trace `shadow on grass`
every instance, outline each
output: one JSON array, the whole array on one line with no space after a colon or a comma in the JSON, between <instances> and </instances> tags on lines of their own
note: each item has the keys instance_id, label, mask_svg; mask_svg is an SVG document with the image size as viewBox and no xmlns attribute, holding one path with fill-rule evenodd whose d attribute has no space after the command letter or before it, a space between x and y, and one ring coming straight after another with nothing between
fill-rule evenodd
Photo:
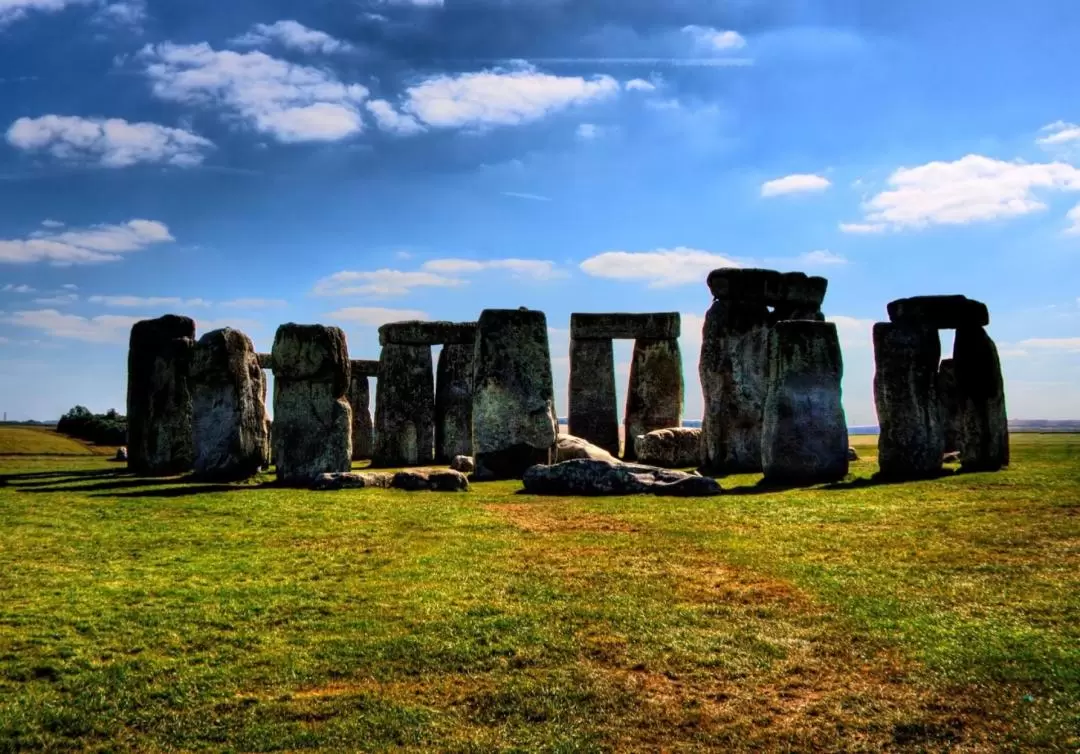
<instances>
[{"instance_id":1,"label":"shadow on grass","mask_svg":"<svg viewBox=\"0 0 1080 754\"><path fill-rule=\"evenodd\" d=\"M188 483L193 480L186 477L140 478L128 476L128 478L82 484L75 480L62 480L15 485L20 491L31 493L76 492L94 492L110 490L117 490Z\"/></svg>"},{"instance_id":2,"label":"shadow on grass","mask_svg":"<svg viewBox=\"0 0 1080 754\"><path fill-rule=\"evenodd\" d=\"M774 482L763 479L755 484L723 489L726 494L752 495L784 492L794 490L843 491L864 489L873 487L929 481L955 476L960 472L950 469L944 469L940 472L932 475L925 475L915 478L899 478L878 473L868 477L858 477L829 483L813 482Z\"/></svg>"},{"instance_id":3,"label":"shadow on grass","mask_svg":"<svg viewBox=\"0 0 1080 754\"><path fill-rule=\"evenodd\" d=\"M186 486L161 488L138 491L119 492L111 494L100 492L89 497L121 499L152 498L180 498L214 493L258 491L269 489L287 489L275 482L269 482L253 484L249 483L188 483L176 480L167 480L172 484L181 483Z\"/></svg>"}]
</instances>

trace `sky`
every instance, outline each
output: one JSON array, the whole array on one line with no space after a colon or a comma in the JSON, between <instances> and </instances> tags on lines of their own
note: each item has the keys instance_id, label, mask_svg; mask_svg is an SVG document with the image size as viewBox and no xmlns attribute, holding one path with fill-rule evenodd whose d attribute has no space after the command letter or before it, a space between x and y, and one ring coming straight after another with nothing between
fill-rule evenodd
<instances>
[{"instance_id":1,"label":"sky","mask_svg":"<svg viewBox=\"0 0 1080 754\"><path fill-rule=\"evenodd\" d=\"M242 329L266 352L281 322L334 324L345 329L352 358L378 358L377 325L405 319L474 320L483 308L540 308L549 324L558 413L566 415L569 314L578 311L680 311L688 419L701 418L697 365L710 269L754 265L828 277L824 313L838 327L844 354L843 398L849 424L874 424L872 326L892 299L921 294L963 294L987 303L1003 366L1010 418L1080 419L1080 46L1080 4L1072 0L907 0L899 4L847 0L202 0L0 0L0 409L11 419L54 419L72 406L125 410L127 338L133 322L171 312L193 316L201 334L225 325ZM615 355L622 397L632 344L619 341Z\"/></svg>"}]
</instances>

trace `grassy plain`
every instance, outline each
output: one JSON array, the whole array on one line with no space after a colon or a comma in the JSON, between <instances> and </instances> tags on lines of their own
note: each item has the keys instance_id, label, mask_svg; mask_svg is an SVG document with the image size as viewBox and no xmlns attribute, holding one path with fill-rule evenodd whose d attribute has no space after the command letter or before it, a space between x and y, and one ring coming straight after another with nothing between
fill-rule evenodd
<instances>
[{"instance_id":1,"label":"grassy plain","mask_svg":"<svg viewBox=\"0 0 1080 754\"><path fill-rule=\"evenodd\" d=\"M0 455L24 455L77 456L112 455L117 451L115 447L98 446L58 433L53 428L12 425L0 425Z\"/></svg>"},{"instance_id":2,"label":"grassy plain","mask_svg":"<svg viewBox=\"0 0 1080 754\"><path fill-rule=\"evenodd\" d=\"M1012 468L997 474L960 475L910 484L872 485L875 446L863 440L851 481L829 487L765 492L748 476L722 480L733 493L712 499L638 498L541 498L517 494L517 483L477 484L464 495L367 490L316 493L256 484L226 487L134 478L102 457L3 457L0 466L0 750L134 751L430 750L443 751L1079 751L1080 747L1080 435L1014 435Z\"/></svg>"}]
</instances>

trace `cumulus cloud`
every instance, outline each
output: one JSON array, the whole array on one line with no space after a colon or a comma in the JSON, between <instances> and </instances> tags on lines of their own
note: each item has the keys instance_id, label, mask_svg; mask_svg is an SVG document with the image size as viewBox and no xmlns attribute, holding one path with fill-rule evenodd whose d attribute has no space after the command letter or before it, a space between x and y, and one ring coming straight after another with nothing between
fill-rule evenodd
<instances>
[{"instance_id":1,"label":"cumulus cloud","mask_svg":"<svg viewBox=\"0 0 1080 754\"><path fill-rule=\"evenodd\" d=\"M366 102L366 108L375 120L377 126L383 131L403 135L410 135L423 131L424 127L413 116L399 112L387 100L377 99Z\"/></svg>"},{"instance_id":2,"label":"cumulus cloud","mask_svg":"<svg viewBox=\"0 0 1080 754\"><path fill-rule=\"evenodd\" d=\"M282 142L337 141L360 132L364 126L359 107L370 92L362 85L344 83L327 70L285 62L259 51L243 53L215 50L205 43L190 45L164 44L145 46L139 55L156 96L164 100L222 108L249 126Z\"/></svg>"},{"instance_id":3,"label":"cumulus cloud","mask_svg":"<svg viewBox=\"0 0 1080 754\"><path fill-rule=\"evenodd\" d=\"M55 265L90 264L119 261L127 253L138 252L157 244L175 241L164 223L141 219L135 219L122 224L114 225L103 224L84 229L59 232L36 232L26 239L0 240L0 263L25 263L48 261Z\"/></svg>"},{"instance_id":4,"label":"cumulus cloud","mask_svg":"<svg viewBox=\"0 0 1080 754\"><path fill-rule=\"evenodd\" d=\"M683 26L682 31L692 37L698 46L706 49L718 51L726 51L740 49L746 47L746 40L739 33L732 30L719 30L713 27L696 25Z\"/></svg>"},{"instance_id":5,"label":"cumulus cloud","mask_svg":"<svg viewBox=\"0 0 1080 754\"><path fill-rule=\"evenodd\" d=\"M31 12L56 13L70 6L89 4L96 0L3 0L0 4L0 28L24 18Z\"/></svg>"},{"instance_id":6,"label":"cumulus cloud","mask_svg":"<svg viewBox=\"0 0 1080 754\"><path fill-rule=\"evenodd\" d=\"M38 330L50 336L94 343L114 343L119 344L127 342L131 328L140 318L133 316L106 315L90 318L62 313L55 309L42 309L40 310L18 311L3 319L9 324Z\"/></svg>"},{"instance_id":7,"label":"cumulus cloud","mask_svg":"<svg viewBox=\"0 0 1080 754\"><path fill-rule=\"evenodd\" d=\"M183 307L205 307L211 304L202 298L186 299L178 297L147 297L132 295L95 295L88 298L89 303L104 305L108 307L123 308L157 308L170 306Z\"/></svg>"},{"instance_id":8,"label":"cumulus cloud","mask_svg":"<svg viewBox=\"0 0 1080 754\"><path fill-rule=\"evenodd\" d=\"M189 131L147 122L132 123L118 118L105 119L51 114L35 118L24 117L17 120L10 126L6 134L7 141L14 147L30 152L45 152L59 160L90 163L112 168L126 167L139 163L157 163L188 167L201 164L205 151L213 146L212 142Z\"/></svg>"},{"instance_id":9,"label":"cumulus cloud","mask_svg":"<svg viewBox=\"0 0 1080 754\"><path fill-rule=\"evenodd\" d=\"M534 121L567 108L607 99L616 95L620 88L616 79L606 75L589 78L544 74L527 65L514 70L500 69L432 77L406 90L404 109L431 127L465 127L480 128L503 125L517 125Z\"/></svg>"},{"instance_id":10,"label":"cumulus cloud","mask_svg":"<svg viewBox=\"0 0 1080 754\"><path fill-rule=\"evenodd\" d=\"M739 263L722 255L700 250L683 247L677 247L672 249L659 249L647 252L608 251L589 258L580 264L580 268L590 276L625 281L647 281L650 288L668 287L691 284L701 284L711 270L723 267L741 267Z\"/></svg>"},{"instance_id":11,"label":"cumulus cloud","mask_svg":"<svg viewBox=\"0 0 1080 754\"><path fill-rule=\"evenodd\" d=\"M331 54L353 51L353 46L324 32L310 28L294 20L280 20L272 24L258 23L248 32L232 40L233 45L259 47L274 43L277 43L287 48L307 53L316 53Z\"/></svg>"},{"instance_id":12,"label":"cumulus cloud","mask_svg":"<svg viewBox=\"0 0 1080 754\"><path fill-rule=\"evenodd\" d=\"M953 162L932 162L912 168L900 168L887 179L891 189L877 194L863 205L865 216L862 222L841 225L841 229L851 232L878 232L889 229L923 228L934 225L956 225L1016 217L1047 209L1037 195L1037 191L1080 191L1080 169L1062 162L1042 163L1009 162L978 155L968 155Z\"/></svg>"},{"instance_id":13,"label":"cumulus cloud","mask_svg":"<svg viewBox=\"0 0 1080 754\"><path fill-rule=\"evenodd\" d=\"M817 192L827 189L831 184L829 180L821 176L813 174L793 174L768 181L761 185L761 196L768 197L794 193Z\"/></svg>"},{"instance_id":14,"label":"cumulus cloud","mask_svg":"<svg viewBox=\"0 0 1080 754\"><path fill-rule=\"evenodd\" d=\"M108 3L95 15L94 20L98 23L124 27L137 31L141 31L142 26L147 17L147 10L145 0L121 0L117 2Z\"/></svg>"},{"instance_id":15,"label":"cumulus cloud","mask_svg":"<svg viewBox=\"0 0 1080 754\"><path fill-rule=\"evenodd\" d=\"M467 281L423 271L405 271L389 269L381 269L373 271L341 271L320 280L315 285L313 293L318 296L340 296L363 295L383 296L406 295L415 287L454 287L466 285Z\"/></svg>"},{"instance_id":16,"label":"cumulus cloud","mask_svg":"<svg viewBox=\"0 0 1080 754\"><path fill-rule=\"evenodd\" d=\"M326 317L333 320L377 327L387 323L412 320L429 320L428 314L422 311L416 310L399 309L372 307L348 307L328 313Z\"/></svg>"},{"instance_id":17,"label":"cumulus cloud","mask_svg":"<svg viewBox=\"0 0 1080 754\"><path fill-rule=\"evenodd\" d=\"M448 274L464 274L489 270L505 270L511 272L513 277L535 280L545 280L565 277L566 273L558 268L554 262L546 260L508 258L483 261L449 258L428 261L421 266L426 271Z\"/></svg>"}]
</instances>

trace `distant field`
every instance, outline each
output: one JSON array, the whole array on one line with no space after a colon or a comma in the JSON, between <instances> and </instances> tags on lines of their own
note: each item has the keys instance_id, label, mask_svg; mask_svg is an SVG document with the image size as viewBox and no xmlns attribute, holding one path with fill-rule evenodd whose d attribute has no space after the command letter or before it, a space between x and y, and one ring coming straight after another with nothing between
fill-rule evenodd
<instances>
[{"instance_id":1,"label":"distant field","mask_svg":"<svg viewBox=\"0 0 1080 754\"><path fill-rule=\"evenodd\" d=\"M2 457L0 470L0 751L401 751L1070 752L1080 751L1080 435L1015 435L1012 469L905 484L874 484L874 445L862 444L849 481L833 486L781 491L758 488L755 475L722 479L728 494L715 498L542 498L518 494L519 483L480 483L462 495L368 490L317 493L257 484L222 486L134 478L102 457Z\"/></svg>"},{"instance_id":2,"label":"distant field","mask_svg":"<svg viewBox=\"0 0 1080 754\"><path fill-rule=\"evenodd\" d=\"M0 425L0 455L56 455L65 456L110 455L115 453L116 448L94 446L58 433L54 429L9 425Z\"/></svg>"}]
</instances>

